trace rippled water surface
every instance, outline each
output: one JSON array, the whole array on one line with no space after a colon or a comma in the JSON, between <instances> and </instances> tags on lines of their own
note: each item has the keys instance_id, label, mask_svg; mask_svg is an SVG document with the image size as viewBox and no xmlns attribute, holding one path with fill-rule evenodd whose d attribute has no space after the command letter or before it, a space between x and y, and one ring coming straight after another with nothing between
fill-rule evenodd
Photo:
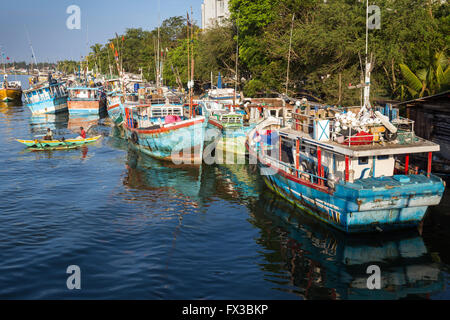
<instances>
[{"instance_id":1,"label":"rippled water surface","mask_svg":"<svg viewBox=\"0 0 450 320\"><path fill-rule=\"evenodd\" d=\"M421 298L450 299L449 285L450 243L450 195L445 196L440 206L430 209L421 235L415 230L380 236L346 236L320 224L273 195L263 184L254 168L242 165L187 167L177 167L143 156L128 148L117 130L111 128L108 119L88 118L71 118L67 115L32 117L27 107L0 104L0 250L0 298L49 299L53 298L122 299L378 299ZM48 152L28 152L15 139L26 139L44 134L48 126L59 136L74 137L80 124L89 129L88 134L100 134L104 136L99 142L80 149ZM374 264L379 265L382 273L382 290L368 290L366 268ZM81 290L67 290L68 265L78 265L81 269Z\"/></svg>"}]
</instances>

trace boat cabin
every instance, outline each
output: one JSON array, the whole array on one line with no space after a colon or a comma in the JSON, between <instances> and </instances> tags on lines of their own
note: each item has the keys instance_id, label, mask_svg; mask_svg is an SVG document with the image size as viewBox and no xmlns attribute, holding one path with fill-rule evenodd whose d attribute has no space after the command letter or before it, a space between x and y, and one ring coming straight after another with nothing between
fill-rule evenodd
<instances>
[{"instance_id":1,"label":"boat cabin","mask_svg":"<svg viewBox=\"0 0 450 320\"><path fill-rule=\"evenodd\" d=\"M352 182L369 178L393 177L397 179L408 179L399 175L420 174L418 168L409 168L409 155L417 153L426 153L429 161L425 173L430 177L432 152L439 151L439 145L418 137L414 133L414 122L399 116L398 111L391 108L381 108L375 112L377 119L367 117L367 121L357 121L355 115L361 111L360 107L345 108L301 106L294 111L292 124L278 130L267 130L257 133L262 137L258 152L262 152L265 161L291 175L323 188L333 188L337 182Z\"/></svg>"},{"instance_id":2,"label":"boat cabin","mask_svg":"<svg viewBox=\"0 0 450 320\"><path fill-rule=\"evenodd\" d=\"M54 98L67 97L68 93L64 82L58 83L43 85L31 88L25 91L24 95L26 103L29 104L37 103L42 101L54 99Z\"/></svg>"},{"instance_id":3,"label":"boat cabin","mask_svg":"<svg viewBox=\"0 0 450 320\"><path fill-rule=\"evenodd\" d=\"M183 106L179 105L164 105L160 106L150 105L137 105L133 106L128 106L125 108L125 112L127 124L128 127L133 128L152 128L156 126L178 122L186 119Z\"/></svg>"},{"instance_id":4,"label":"boat cabin","mask_svg":"<svg viewBox=\"0 0 450 320\"><path fill-rule=\"evenodd\" d=\"M97 101L101 99L103 94L102 88L97 88L99 87L94 88L84 87L76 87L72 88L68 88L69 99L72 101Z\"/></svg>"}]
</instances>

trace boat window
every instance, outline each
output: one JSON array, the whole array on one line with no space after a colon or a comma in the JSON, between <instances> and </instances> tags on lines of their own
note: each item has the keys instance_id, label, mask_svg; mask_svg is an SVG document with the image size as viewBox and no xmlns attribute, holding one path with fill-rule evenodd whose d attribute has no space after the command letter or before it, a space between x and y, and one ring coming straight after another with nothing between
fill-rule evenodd
<instances>
[{"instance_id":1,"label":"boat window","mask_svg":"<svg viewBox=\"0 0 450 320\"><path fill-rule=\"evenodd\" d=\"M314 147L310 147L309 152L311 156L316 156L316 148Z\"/></svg>"},{"instance_id":2,"label":"boat window","mask_svg":"<svg viewBox=\"0 0 450 320\"><path fill-rule=\"evenodd\" d=\"M381 155L376 157L378 158L376 159L381 160L385 160L389 159L389 155Z\"/></svg>"},{"instance_id":3,"label":"boat window","mask_svg":"<svg viewBox=\"0 0 450 320\"><path fill-rule=\"evenodd\" d=\"M289 140L282 139L281 144L281 161L286 163L293 164L294 164L293 148L294 144L293 141Z\"/></svg>"},{"instance_id":4,"label":"boat window","mask_svg":"<svg viewBox=\"0 0 450 320\"><path fill-rule=\"evenodd\" d=\"M367 157L359 157L358 160L358 164L361 165L365 165L369 163L369 158Z\"/></svg>"}]
</instances>

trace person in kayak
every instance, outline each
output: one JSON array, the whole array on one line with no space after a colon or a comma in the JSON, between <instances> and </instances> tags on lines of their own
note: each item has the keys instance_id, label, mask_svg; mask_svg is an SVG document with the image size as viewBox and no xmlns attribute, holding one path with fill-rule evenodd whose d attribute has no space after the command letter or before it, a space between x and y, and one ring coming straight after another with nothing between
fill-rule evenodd
<instances>
[{"instance_id":1,"label":"person in kayak","mask_svg":"<svg viewBox=\"0 0 450 320\"><path fill-rule=\"evenodd\" d=\"M80 136L76 138L79 139L86 139L86 133L83 127L80 127Z\"/></svg>"},{"instance_id":2,"label":"person in kayak","mask_svg":"<svg viewBox=\"0 0 450 320\"><path fill-rule=\"evenodd\" d=\"M50 128L47 128L47 133L45 137L44 135L44 140L53 140L53 133Z\"/></svg>"}]
</instances>

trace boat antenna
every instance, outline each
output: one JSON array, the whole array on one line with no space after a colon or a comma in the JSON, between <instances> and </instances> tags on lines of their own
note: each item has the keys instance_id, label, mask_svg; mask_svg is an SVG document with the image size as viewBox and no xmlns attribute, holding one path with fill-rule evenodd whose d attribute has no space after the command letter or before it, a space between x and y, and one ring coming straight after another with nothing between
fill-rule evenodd
<instances>
[{"instance_id":1,"label":"boat antenna","mask_svg":"<svg viewBox=\"0 0 450 320\"><path fill-rule=\"evenodd\" d=\"M366 2L366 34L365 55L365 74L364 95L364 106L368 109L372 108L371 107L370 102L370 80L371 64L368 60L368 43L369 23L369 19L368 21L369 13L369 7L368 0Z\"/></svg>"},{"instance_id":2,"label":"boat antenna","mask_svg":"<svg viewBox=\"0 0 450 320\"><path fill-rule=\"evenodd\" d=\"M236 104L237 97L238 83L239 79L238 74L238 70L239 50L239 25L240 11L238 11L238 17L236 21L237 38L236 43L236 56L235 75L236 77L234 94L233 105L234 107Z\"/></svg>"},{"instance_id":3,"label":"boat antenna","mask_svg":"<svg viewBox=\"0 0 450 320\"><path fill-rule=\"evenodd\" d=\"M160 54L161 56L160 45L160 27L161 23L160 4L160 0L158 0L158 28L157 33L158 31L157 50L157 81L156 85L158 90L161 84L161 73L160 75L161 69L161 59Z\"/></svg>"},{"instance_id":4,"label":"boat antenna","mask_svg":"<svg viewBox=\"0 0 450 320\"><path fill-rule=\"evenodd\" d=\"M192 6L191 8L191 18L190 16L191 22L190 24L191 28L191 54L191 92L190 103L190 107L191 119L193 115L193 113L192 115L194 89L194 83L195 85L194 76L194 70L195 65L194 54L194 26L193 15Z\"/></svg>"}]
</instances>

